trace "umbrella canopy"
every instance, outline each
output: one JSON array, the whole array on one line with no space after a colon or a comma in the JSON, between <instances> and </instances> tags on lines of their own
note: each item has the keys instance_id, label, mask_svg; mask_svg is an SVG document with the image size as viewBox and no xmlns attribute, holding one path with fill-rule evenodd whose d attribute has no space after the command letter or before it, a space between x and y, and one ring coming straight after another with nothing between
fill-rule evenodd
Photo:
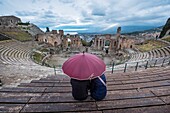
<instances>
[{"instance_id":1,"label":"umbrella canopy","mask_svg":"<svg viewBox=\"0 0 170 113\"><path fill-rule=\"evenodd\" d=\"M72 78L79 80L86 80L96 78L97 76L101 76L105 71L106 70L106 66L104 62L101 59L94 55L87 53L79 53L81 54L77 54L71 57L66 61L64 63L62 67L63 72Z\"/></svg>"}]
</instances>

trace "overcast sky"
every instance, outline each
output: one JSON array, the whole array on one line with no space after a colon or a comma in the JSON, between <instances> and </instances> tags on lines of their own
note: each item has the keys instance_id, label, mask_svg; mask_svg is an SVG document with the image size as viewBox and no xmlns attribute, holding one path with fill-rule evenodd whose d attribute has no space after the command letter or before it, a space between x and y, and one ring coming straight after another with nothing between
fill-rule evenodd
<instances>
[{"instance_id":1,"label":"overcast sky","mask_svg":"<svg viewBox=\"0 0 170 113\"><path fill-rule=\"evenodd\" d=\"M98 31L104 31L115 27L122 26L159 26L164 25L166 21L170 16L170 0L0 0L0 15L3 16L9 15L13 15L17 16L21 18L23 22L30 22L35 24L43 30L45 31L45 28L48 27L51 29L64 29L64 31L89 31L93 32Z\"/></svg>"}]
</instances>

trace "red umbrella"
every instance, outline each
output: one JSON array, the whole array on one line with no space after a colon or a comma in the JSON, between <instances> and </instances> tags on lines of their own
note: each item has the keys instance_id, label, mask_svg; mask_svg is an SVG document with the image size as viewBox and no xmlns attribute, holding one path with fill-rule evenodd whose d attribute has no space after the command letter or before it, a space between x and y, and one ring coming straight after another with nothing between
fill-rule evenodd
<instances>
[{"instance_id":1,"label":"red umbrella","mask_svg":"<svg viewBox=\"0 0 170 113\"><path fill-rule=\"evenodd\" d=\"M101 59L94 55L87 53L79 53L81 54L77 54L71 57L66 61L64 63L62 67L64 73L71 77L72 78L80 80L85 80L92 79L98 76L100 76L104 73L106 69L106 65L105 64Z\"/></svg>"}]
</instances>

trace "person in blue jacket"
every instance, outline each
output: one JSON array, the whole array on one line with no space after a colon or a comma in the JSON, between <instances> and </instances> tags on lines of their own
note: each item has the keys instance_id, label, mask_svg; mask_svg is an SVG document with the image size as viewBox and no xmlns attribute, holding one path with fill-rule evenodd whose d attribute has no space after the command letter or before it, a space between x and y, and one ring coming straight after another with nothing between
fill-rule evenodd
<instances>
[{"instance_id":1,"label":"person in blue jacket","mask_svg":"<svg viewBox=\"0 0 170 113\"><path fill-rule=\"evenodd\" d=\"M91 96L92 98L98 101L99 101L105 98L106 94L107 94L106 79L105 75L104 74L101 76L91 80L90 90Z\"/></svg>"}]
</instances>

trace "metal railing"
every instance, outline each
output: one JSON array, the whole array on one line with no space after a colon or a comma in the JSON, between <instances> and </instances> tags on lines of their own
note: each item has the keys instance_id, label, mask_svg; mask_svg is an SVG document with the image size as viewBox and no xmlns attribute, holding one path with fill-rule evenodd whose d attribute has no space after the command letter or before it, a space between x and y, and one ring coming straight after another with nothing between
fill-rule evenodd
<instances>
[{"instance_id":1,"label":"metal railing","mask_svg":"<svg viewBox=\"0 0 170 113\"><path fill-rule=\"evenodd\" d=\"M119 65L116 65L113 61L111 68L111 73L113 73L115 71L120 71L127 72L128 70L135 71L139 70L139 68L148 69L146 68L157 67L159 66L162 67L166 65L170 65L170 57L162 57L160 58L149 59L147 60L141 61L131 62L127 62L123 64Z\"/></svg>"}]
</instances>

